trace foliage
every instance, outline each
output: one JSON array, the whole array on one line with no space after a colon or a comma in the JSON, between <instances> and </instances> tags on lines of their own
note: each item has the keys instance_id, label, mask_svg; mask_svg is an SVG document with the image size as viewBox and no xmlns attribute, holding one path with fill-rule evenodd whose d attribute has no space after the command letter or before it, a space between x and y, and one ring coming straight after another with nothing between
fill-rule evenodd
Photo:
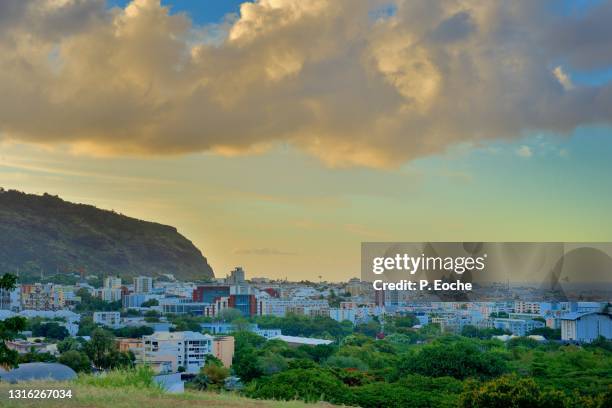
<instances>
[{"instance_id":1,"label":"foliage","mask_svg":"<svg viewBox=\"0 0 612 408\"><path fill-rule=\"evenodd\" d=\"M405 371L433 377L451 376L460 379L471 377L485 378L497 376L507 371L506 362L499 353L492 351L483 351L473 341L460 340L451 342L438 342L425 346L415 355L404 359L400 364Z\"/></svg>"},{"instance_id":2,"label":"foliage","mask_svg":"<svg viewBox=\"0 0 612 408\"><path fill-rule=\"evenodd\" d=\"M310 317L301 315L289 314L284 318L273 316L262 316L256 319L256 323L262 328L276 328L281 329L282 333L286 335L295 336L314 337L338 339L344 337L352 332L352 325L348 322L338 322L328 317L319 316L315 317Z\"/></svg>"},{"instance_id":3,"label":"foliage","mask_svg":"<svg viewBox=\"0 0 612 408\"><path fill-rule=\"evenodd\" d=\"M19 317L11 317L0 322L0 367L11 368L17 366L18 360L18 353L14 350L10 350L6 345L6 341L13 340L19 332L25 329L26 325L26 319ZM17 278L10 274L5 274L0 277L0 290L7 290L9 291L15 288Z\"/></svg>"},{"instance_id":4,"label":"foliage","mask_svg":"<svg viewBox=\"0 0 612 408\"><path fill-rule=\"evenodd\" d=\"M465 392L461 395L460 404L461 408L493 408L514 407L537 408L557 408L565 406L565 397L562 392L554 390L542 390L533 379L527 378L518 378L515 376L504 376L481 385L475 383L469 384Z\"/></svg>"},{"instance_id":5,"label":"foliage","mask_svg":"<svg viewBox=\"0 0 612 408\"><path fill-rule=\"evenodd\" d=\"M159 301L158 300L153 298L146 301L141 304L141 307L148 307L157 306L159 305Z\"/></svg>"},{"instance_id":6,"label":"foliage","mask_svg":"<svg viewBox=\"0 0 612 408\"><path fill-rule=\"evenodd\" d=\"M58 340L62 340L70 336L67 328L55 322L47 322L45 323L37 323L32 326L32 335L36 337L43 337Z\"/></svg>"},{"instance_id":7,"label":"foliage","mask_svg":"<svg viewBox=\"0 0 612 408\"><path fill-rule=\"evenodd\" d=\"M57 360L53 354L46 352L39 352L32 348L27 353L19 354L18 359L19 364L25 363L42 362L54 362Z\"/></svg>"},{"instance_id":8,"label":"foliage","mask_svg":"<svg viewBox=\"0 0 612 408\"><path fill-rule=\"evenodd\" d=\"M146 335L150 335L154 333L154 328L147 326L128 326L122 328L114 329L113 334L118 337L137 338L141 338Z\"/></svg>"},{"instance_id":9,"label":"foliage","mask_svg":"<svg viewBox=\"0 0 612 408\"><path fill-rule=\"evenodd\" d=\"M87 355L96 367L104 369L111 369L132 367L135 358L131 352L122 352L118 351L113 334L103 329L99 328L92 331L91 340L85 345L84 349Z\"/></svg>"},{"instance_id":10,"label":"foliage","mask_svg":"<svg viewBox=\"0 0 612 408\"><path fill-rule=\"evenodd\" d=\"M540 335L547 339L548 340L561 340L561 329L554 329L547 327L543 327L539 328L536 328L532 330L527 334L530 335Z\"/></svg>"},{"instance_id":11,"label":"foliage","mask_svg":"<svg viewBox=\"0 0 612 408\"><path fill-rule=\"evenodd\" d=\"M107 302L99 298L92 296L88 290L84 288L80 288L75 294L81 298L81 302L76 306L75 310L78 312L111 311L117 311L121 310L122 306L121 301Z\"/></svg>"},{"instance_id":12,"label":"foliage","mask_svg":"<svg viewBox=\"0 0 612 408\"><path fill-rule=\"evenodd\" d=\"M326 401L333 402L341 398L346 386L332 374L328 371L315 369L292 369L266 377L258 379L253 385L246 390L246 394L251 397L265 399L287 400L300 399L307 402Z\"/></svg>"},{"instance_id":13,"label":"foliage","mask_svg":"<svg viewBox=\"0 0 612 408\"><path fill-rule=\"evenodd\" d=\"M85 342L81 337L77 338L69 337L57 343L58 352L63 353L73 350L79 351L83 349L83 345Z\"/></svg>"},{"instance_id":14,"label":"foliage","mask_svg":"<svg viewBox=\"0 0 612 408\"><path fill-rule=\"evenodd\" d=\"M154 381L154 374L151 368L145 365L130 369L116 369L104 372L99 375L79 375L76 383L81 384L90 385L103 388L118 388L131 387L139 389L145 389L149 392L157 390L161 391L161 387Z\"/></svg>"},{"instance_id":15,"label":"foliage","mask_svg":"<svg viewBox=\"0 0 612 408\"><path fill-rule=\"evenodd\" d=\"M509 332L496 328L478 328L474 326L470 325L465 325L461 331L461 335L465 337L483 339L489 339L493 336L507 334L509 334Z\"/></svg>"},{"instance_id":16,"label":"foliage","mask_svg":"<svg viewBox=\"0 0 612 408\"><path fill-rule=\"evenodd\" d=\"M229 369L222 366L217 365L213 364L209 364L202 368L202 373L209 379L210 383L219 387L223 385L224 381L230 374Z\"/></svg>"},{"instance_id":17,"label":"foliage","mask_svg":"<svg viewBox=\"0 0 612 408\"><path fill-rule=\"evenodd\" d=\"M221 310L221 311L215 318L215 320L219 321L228 322L233 322L233 321L242 317L242 313L237 309L233 308L228 308Z\"/></svg>"},{"instance_id":18,"label":"foliage","mask_svg":"<svg viewBox=\"0 0 612 408\"><path fill-rule=\"evenodd\" d=\"M66 365L70 367L77 372L91 372L91 362L88 356L83 352L74 350L70 350L61 354L58 360L59 363Z\"/></svg>"}]
</instances>

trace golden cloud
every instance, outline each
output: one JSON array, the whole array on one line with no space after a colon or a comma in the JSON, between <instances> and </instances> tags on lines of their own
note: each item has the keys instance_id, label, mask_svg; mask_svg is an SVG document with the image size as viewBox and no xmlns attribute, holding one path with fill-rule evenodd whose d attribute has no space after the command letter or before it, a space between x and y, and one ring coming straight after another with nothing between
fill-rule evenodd
<instances>
[{"instance_id":1,"label":"golden cloud","mask_svg":"<svg viewBox=\"0 0 612 408\"><path fill-rule=\"evenodd\" d=\"M611 123L612 94L610 85L579 87L559 60L591 69L612 67L612 54L601 50L612 49L612 32L604 16L612 17L612 5L602 4L577 17L554 14L545 2L482 2L474 0L407 1L401 0L262 0L241 5L240 15L219 25L214 39L208 27L195 26L185 14L173 14L157 0L135 0L125 7L108 9L104 0L6 0L0 3L0 134L3 138L42 144L67 143L82 151L106 154L160 155L207 151L235 154L257 151L283 141L315 155L333 166L361 165L387 168L421 156L439 153L454 144L520 136L525 131L542 129L565 133L584 123ZM600 38L587 40L596 25ZM579 52L559 42L581 45Z\"/></svg>"}]
</instances>

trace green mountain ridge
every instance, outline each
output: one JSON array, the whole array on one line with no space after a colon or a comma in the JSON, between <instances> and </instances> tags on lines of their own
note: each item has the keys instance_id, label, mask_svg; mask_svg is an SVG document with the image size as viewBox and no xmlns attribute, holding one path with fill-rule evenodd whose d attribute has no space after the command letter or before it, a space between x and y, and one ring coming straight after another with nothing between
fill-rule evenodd
<instances>
[{"instance_id":1,"label":"green mountain ridge","mask_svg":"<svg viewBox=\"0 0 612 408\"><path fill-rule=\"evenodd\" d=\"M214 276L212 269L200 251L174 227L129 217L112 211L99 209L91 205L72 203L46 193L42 195L29 194L13 190L0 189L0 271L24 274L39 274L74 273L84 269L86 274L102 276L116 275L126 278L142 275L153 277L169 273L180 279L208 279Z\"/></svg>"}]
</instances>

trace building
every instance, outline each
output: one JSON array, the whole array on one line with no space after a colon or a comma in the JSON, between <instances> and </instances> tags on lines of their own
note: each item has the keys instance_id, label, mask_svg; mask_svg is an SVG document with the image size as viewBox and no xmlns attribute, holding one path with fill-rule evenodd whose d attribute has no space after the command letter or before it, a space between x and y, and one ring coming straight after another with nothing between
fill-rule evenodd
<instances>
[{"instance_id":1,"label":"building","mask_svg":"<svg viewBox=\"0 0 612 408\"><path fill-rule=\"evenodd\" d=\"M107 276L109 277L104 278L103 284L104 282L104 288L111 289L117 289L121 288L122 284L121 278L117 277Z\"/></svg>"},{"instance_id":2,"label":"building","mask_svg":"<svg viewBox=\"0 0 612 408\"><path fill-rule=\"evenodd\" d=\"M538 328L545 327L545 323L540 321L534 320L513 319L509 318L496 318L489 321L490 322L489 327L500 329L506 331L508 331L512 334L518 336L524 336L532 330Z\"/></svg>"},{"instance_id":3,"label":"building","mask_svg":"<svg viewBox=\"0 0 612 408\"><path fill-rule=\"evenodd\" d=\"M136 294L145 293L149 293L152 291L153 287L153 279L150 277L144 276L134 277L134 291Z\"/></svg>"},{"instance_id":4,"label":"building","mask_svg":"<svg viewBox=\"0 0 612 408\"><path fill-rule=\"evenodd\" d=\"M565 341L572 341L589 343L601 336L609 340L612 339L612 315L607 313L591 312L579 313L573 312L565 314L561 318L561 339Z\"/></svg>"},{"instance_id":5,"label":"building","mask_svg":"<svg viewBox=\"0 0 612 408\"><path fill-rule=\"evenodd\" d=\"M143 360L144 343L142 339L134 338L117 338L116 341L119 352L126 352L131 351L134 355L137 362L142 362Z\"/></svg>"},{"instance_id":6,"label":"building","mask_svg":"<svg viewBox=\"0 0 612 408\"><path fill-rule=\"evenodd\" d=\"M216 299L230 296L230 286L212 285L202 285L197 287L193 290L192 301L196 302L212 304Z\"/></svg>"},{"instance_id":7,"label":"building","mask_svg":"<svg viewBox=\"0 0 612 408\"><path fill-rule=\"evenodd\" d=\"M280 335L269 339L272 340L280 340L286 342L290 346L294 347L298 347L304 345L310 346L323 345L328 345L334 342L333 341L324 339L310 338L304 337L290 336Z\"/></svg>"},{"instance_id":8,"label":"building","mask_svg":"<svg viewBox=\"0 0 612 408\"><path fill-rule=\"evenodd\" d=\"M107 302L111 302L120 301L123 295L123 291L121 287L113 288L104 287L95 290L95 296Z\"/></svg>"},{"instance_id":9,"label":"building","mask_svg":"<svg viewBox=\"0 0 612 408\"><path fill-rule=\"evenodd\" d=\"M128 308L140 308L142 304L146 301L146 297L144 293L139 293L137 294L133 294L123 295L122 298L122 304L123 308L127 309Z\"/></svg>"},{"instance_id":10,"label":"building","mask_svg":"<svg viewBox=\"0 0 612 408\"><path fill-rule=\"evenodd\" d=\"M200 325L203 331L209 332L213 335L223 335L230 334L236 331L236 327L231 323L219 322L213 322L209 323L201 323ZM246 330L268 339L282 334L280 329L260 329L258 324L252 323L241 329Z\"/></svg>"},{"instance_id":11,"label":"building","mask_svg":"<svg viewBox=\"0 0 612 408\"><path fill-rule=\"evenodd\" d=\"M21 285L21 305L22 309L43 310L55 310L61 308L55 297L55 293L53 284L46 284L37 283L33 284L27 284Z\"/></svg>"},{"instance_id":12,"label":"building","mask_svg":"<svg viewBox=\"0 0 612 408\"><path fill-rule=\"evenodd\" d=\"M259 306L262 310L257 314L266 315L272 315L282 317L291 311L303 311L307 310L309 315L311 311L318 310L325 310L329 314L329 304L327 300L316 300L300 298L290 299L291 300L281 299L267 299Z\"/></svg>"},{"instance_id":13,"label":"building","mask_svg":"<svg viewBox=\"0 0 612 408\"><path fill-rule=\"evenodd\" d=\"M121 321L120 312L114 311L108 312L93 312L93 323L98 324L112 328L117 328L121 327Z\"/></svg>"},{"instance_id":14,"label":"building","mask_svg":"<svg viewBox=\"0 0 612 408\"><path fill-rule=\"evenodd\" d=\"M228 304L230 308L234 308L240 311L244 317L249 317L257 315L257 300L254 295L244 294L239 294L237 295L230 295Z\"/></svg>"},{"instance_id":15,"label":"building","mask_svg":"<svg viewBox=\"0 0 612 408\"><path fill-rule=\"evenodd\" d=\"M12 290L0 289L0 310L5 310L18 311L20 307L20 289L18 287Z\"/></svg>"},{"instance_id":16,"label":"building","mask_svg":"<svg viewBox=\"0 0 612 408\"><path fill-rule=\"evenodd\" d=\"M242 285L246 282L244 269L240 266L238 266L233 270L231 271L229 276L226 279L226 283L230 285Z\"/></svg>"},{"instance_id":17,"label":"building","mask_svg":"<svg viewBox=\"0 0 612 408\"><path fill-rule=\"evenodd\" d=\"M34 352L42 352L46 349L49 344L47 343L30 341L21 339L17 339L13 340L8 340L5 342L6 346L9 350L13 350L18 352L20 354L25 354L30 352L34 349Z\"/></svg>"},{"instance_id":18,"label":"building","mask_svg":"<svg viewBox=\"0 0 612 408\"><path fill-rule=\"evenodd\" d=\"M213 343L213 352L214 356L221 360L224 366L229 368L231 366L234 354L235 344L234 337L230 336L223 336L214 338Z\"/></svg>"},{"instance_id":19,"label":"building","mask_svg":"<svg viewBox=\"0 0 612 408\"><path fill-rule=\"evenodd\" d=\"M182 332L157 332L148 336L143 336L143 346L142 363L160 364L162 362L170 362L173 372L177 371L179 367L184 367L187 373L196 373L205 365L205 359L207 354L213 354L213 350L212 346L213 338L209 335L188 331Z\"/></svg>"},{"instance_id":20,"label":"building","mask_svg":"<svg viewBox=\"0 0 612 408\"><path fill-rule=\"evenodd\" d=\"M362 295L364 293L363 288L363 286L360 279L358 278L351 278L348 282L346 286L346 291L352 295L353 297Z\"/></svg>"}]
</instances>

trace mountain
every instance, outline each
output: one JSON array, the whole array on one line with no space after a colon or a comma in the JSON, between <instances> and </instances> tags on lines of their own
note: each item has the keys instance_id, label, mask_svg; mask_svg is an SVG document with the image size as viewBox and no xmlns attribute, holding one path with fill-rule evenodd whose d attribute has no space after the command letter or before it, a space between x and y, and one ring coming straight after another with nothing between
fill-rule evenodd
<instances>
[{"instance_id":1,"label":"mountain","mask_svg":"<svg viewBox=\"0 0 612 408\"><path fill-rule=\"evenodd\" d=\"M86 274L99 276L118 275L125 278L141 275L154 276L170 273L180 280L194 279L205 280L214 276L212 269L200 251L174 227L140 220L89 205L70 203L50 194L38 195L28 194L17 191L0 189L0 273L18 271L23 275L41 274L74 273L84 269Z\"/></svg>"}]
</instances>

